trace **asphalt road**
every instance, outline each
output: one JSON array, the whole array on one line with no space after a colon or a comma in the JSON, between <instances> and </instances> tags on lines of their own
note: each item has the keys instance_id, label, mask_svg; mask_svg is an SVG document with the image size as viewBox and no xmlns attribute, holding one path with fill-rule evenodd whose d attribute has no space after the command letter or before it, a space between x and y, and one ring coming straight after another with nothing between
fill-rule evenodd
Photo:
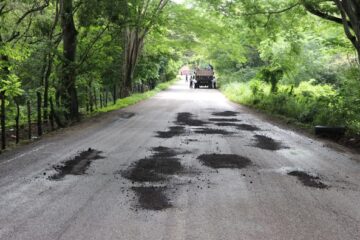
<instances>
[{"instance_id":1,"label":"asphalt road","mask_svg":"<svg viewBox=\"0 0 360 240\"><path fill-rule=\"evenodd\" d=\"M360 157L341 147L331 148L326 142L317 140L270 123L243 107L230 103L217 90L201 89L191 89L182 81L151 99L126 109L110 113L44 138L37 142L0 155L0 239L38 240L47 239L100 239L148 240L171 239L203 240L319 239L330 240L335 239L348 240L360 239Z\"/></svg>"}]
</instances>

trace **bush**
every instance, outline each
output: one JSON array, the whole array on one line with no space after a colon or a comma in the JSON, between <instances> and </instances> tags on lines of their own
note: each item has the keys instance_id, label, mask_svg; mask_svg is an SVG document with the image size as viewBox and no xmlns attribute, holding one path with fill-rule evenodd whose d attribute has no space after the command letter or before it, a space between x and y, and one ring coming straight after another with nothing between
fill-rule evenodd
<instances>
[{"instance_id":1,"label":"bush","mask_svg":"<svg viewBox=\"0 0 360 240\"><path fill-rule=\"evenodd\" d=\"M337 125L346 126L350 133L358 134L360 131L360 90L360 82L355 80L346 80L339 90L327 84L316 84L315 80L306 81L302 82L296 87L289 85L279 84L277 93L271 93L271 85L255 79L245 83L230 83L222 86L222 90L227 97L232 101L251 106L261 109L273 114L282 115L295 120L298 122L310 125ZM348 72L349 75L360 74L360 72ZM356 79L353 75L347 79Z\"/></svg>"}]
</instances>

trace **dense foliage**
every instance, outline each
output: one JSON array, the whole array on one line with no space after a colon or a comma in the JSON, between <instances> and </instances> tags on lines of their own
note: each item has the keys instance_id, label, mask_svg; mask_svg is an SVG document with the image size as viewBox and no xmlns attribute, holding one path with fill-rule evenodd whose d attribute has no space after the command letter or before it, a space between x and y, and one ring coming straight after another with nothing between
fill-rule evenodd
<instances>
[{"instance_id":1,"label":"dense foliage","mask_svg":"<svg viewBox=\"0 0 360 240\"><path fill-rule=\"evenodd\" d=\"M346 0L235 0L231 1L221 0L131 0L107 0L103 1L91 0L0 0L0 86L2 147L5 147L6 140L12 137L18 141L21 134L26 134L26 138L32 138L31 132L36 130L39 136L43 131L65 126L89 113L122 105L116 100L125 98L135 93L144 92L155 88L157 84L174 79L181 64L198 65L210 62L215 68L218 80L225 94L236 101L289 117L306 124L343 125L350 129L350 134L359 134L360 130L360 73L358 64L360 27L358 18L360 9L356 1ZM19 129L26 127L22 133Z\"/></svg>"}]
</instances>

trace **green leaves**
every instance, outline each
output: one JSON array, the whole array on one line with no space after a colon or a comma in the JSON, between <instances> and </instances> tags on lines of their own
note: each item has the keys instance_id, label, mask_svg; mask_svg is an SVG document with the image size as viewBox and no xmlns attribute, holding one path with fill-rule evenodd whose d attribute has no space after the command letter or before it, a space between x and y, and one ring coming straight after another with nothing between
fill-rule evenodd
<instances>
[{"instance_id":1,"label":"green leaves","mask_svg":"<svg viewBox=\"0 0 360 240\"><path fill-rule=\"evenodd\" d=\"M5 91L7 96L15 97L23 94L24 92L21 88L21 83L19 78L14 74L9 74L11 75L8 75L7 79L1 79L0 82L0 91Z\"/></svg>"}]
</instances>

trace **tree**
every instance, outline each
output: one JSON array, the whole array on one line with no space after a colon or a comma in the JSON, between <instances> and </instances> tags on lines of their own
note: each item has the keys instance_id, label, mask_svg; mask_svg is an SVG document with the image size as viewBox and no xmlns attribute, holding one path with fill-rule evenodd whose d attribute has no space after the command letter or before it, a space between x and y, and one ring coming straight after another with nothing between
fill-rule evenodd
<instances>
[{"instance_id":1,"label":"tree","mask_svg":"<svg viewBox=\"0 0 360 240\"><path fill-rule=\"evenodd\" d=\"M339 0L307 1L305 0L303 3L307 11L317 16L330 21L341 24L343 25L345 33L347 37L355 48L357 52L359 62L360 64L360 2L357 0ZM340 14L340 17L339 17L335 14Z\"/></svg>"},{"instance_id":2,"label":"tree","mask_svg":"<svg viewBox=\"0 0 360 240\"><path fill-rule=\"evenodd\" d=\"M62 78L62 100L65 107L68 111L66 115L69 120L79 120L79 109L77 92L76 85L76 63L77 35L77 31L75 27L73 11L73 0L60 0L60 7L61 23L63 39L63 53Z\"/></svg>"},{"instance_id":3,"label":"tree","mask_svg":"<svg viewBox=\"0 0 360 240\"><path fill-rule=\"evenodd\" d=\"M169 1L170 0L150 0L142 1L138 0L131 3L128 2L125 6L125 18L128 23L123 31L124 35L124 48L123 77L123 86L122 92L124 97L130 95L132 91L132 87L135 68L137 64L142 50L144 45L144 41L146 36L149 32L157 23L160 17L160 14Z\"/></svg>"}]
</instances>

